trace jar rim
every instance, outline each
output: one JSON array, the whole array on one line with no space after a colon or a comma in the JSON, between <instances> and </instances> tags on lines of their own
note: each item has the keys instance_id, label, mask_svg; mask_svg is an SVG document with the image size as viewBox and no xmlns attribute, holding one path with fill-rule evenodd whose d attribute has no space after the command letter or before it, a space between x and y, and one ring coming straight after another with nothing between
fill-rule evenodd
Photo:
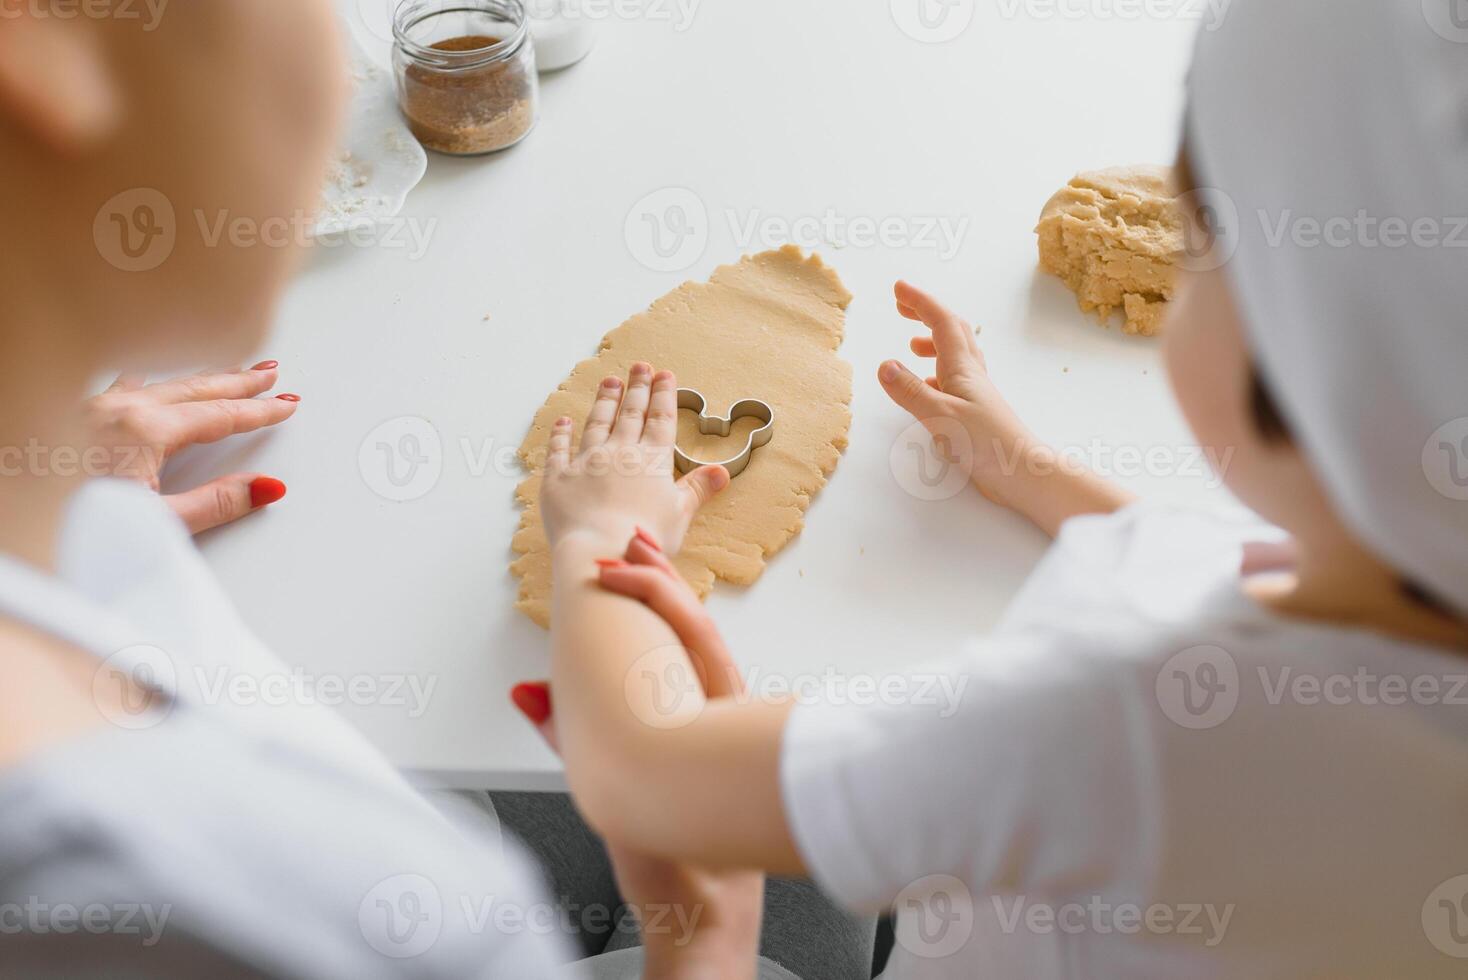
<instances>
[{"instance_id":1,"label":"jar rim","mask_svg":"<svg viewBox=\"0 0 1468 980\"><path fill-rule=\"evenodd\" d=\"M458 71L475 69L513 56L529 39L529 21L523 0L463 0L446 4L432 0L401 0L396 9L393 20L393 35L396 46L420 63L444 71ZM517 25L514 32L491 46L460 51L448 51L420 43L407 36L411 29L433 18L454 13L491 13Z\"/></svg>"}]
</instances>

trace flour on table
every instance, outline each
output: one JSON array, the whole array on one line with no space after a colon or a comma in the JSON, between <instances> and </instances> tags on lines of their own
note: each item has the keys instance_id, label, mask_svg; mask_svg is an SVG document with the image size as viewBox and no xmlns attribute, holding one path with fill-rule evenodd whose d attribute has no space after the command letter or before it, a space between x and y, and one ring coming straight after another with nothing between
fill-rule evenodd
<instances>
[{"instance_id":1,"label":"flour on table","mask_svg":"<svg viewBox=\"0 0 1468 980\"><path fill-rule=\"evenodd\" d=\"M362 189L370 183L372 178L372 164L355 160L350 152L343 152L329 164L320 217L342 220L372 213L384 207L386 199L381 196L362 193Z\"/></svg>"}]
</instances>

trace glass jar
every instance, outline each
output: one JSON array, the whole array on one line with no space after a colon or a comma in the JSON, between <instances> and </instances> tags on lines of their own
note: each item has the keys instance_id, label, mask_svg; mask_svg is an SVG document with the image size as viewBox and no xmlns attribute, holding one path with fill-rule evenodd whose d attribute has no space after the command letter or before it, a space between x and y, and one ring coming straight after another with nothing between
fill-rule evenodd
<instances>
[{"instance_id":1,"label":"glass jar","mask_svg":"<svg viewBox=\"0 0 1468 980\"><path fill-rule=\"evenodd\" d=\"M534 48L522 0L404 0L395 12L393 66L399 105L414 136L428 149L451 155L474 155L499 151L520 142L533 128L538 118L538 85Z\"/></svg>"}]
</instances>

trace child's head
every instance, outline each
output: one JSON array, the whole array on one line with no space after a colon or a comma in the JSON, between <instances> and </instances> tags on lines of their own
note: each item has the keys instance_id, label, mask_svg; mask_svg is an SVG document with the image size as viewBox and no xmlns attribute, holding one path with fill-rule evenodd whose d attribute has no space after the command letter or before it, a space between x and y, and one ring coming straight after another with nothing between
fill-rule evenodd
<instances>
[{"instance_id":1,"label":"child's head","mask_svg":"<svg viewBox=\"0 0 1468 980\"><path fill-rule=\"evenodd\" d=\"M1375 0L1236 0L1220 30L1202 35L1192 75L1184 174L1207 195L1212 220L1225 216L1226 260L1218 267L1185 272L1168 330L1167 361L1177 396L1200 441L1228 460L1222 476L1245 502L1305 540L1326 547L1357 542L1415 586L1461 613L1468 612L1468 251L1468 28L1454 29L1449 0L1387 5Z\"/></svg>"},{"instance_id":2,"label":"child's head","mask_svg":"<svg viewBox=\"0 0 1468 980\"><path fill-rule=\"evenodd\" d=\"M242 244L246 238L211 238L221 219L253 223L310 211L335 137L345 84L334 20L328 0L172 0L162 3L32 1L0 4L0 212L5 216L8 247L0 277L11 316L4 329L39 332L103 364L145 367L234 360L257 345L293 262L293 248Z\"/></svg>"},{"instance_id":3,"label":"child's head","mask_svg":"<svg viewBox=\"0 0 1468 980\"><path fill-rule=\"evenodd\" d=\"M1277 406L1254 362L1227 278L1221 270L1183 272L1169 318L1164 352L1175 395L1192 430L1213 459L1220 461L1221 477L1238 498L1262 516L1303 538L1316 540L1345 533L1318 478L1282 428Z\"/></svg>"}]
</instances>

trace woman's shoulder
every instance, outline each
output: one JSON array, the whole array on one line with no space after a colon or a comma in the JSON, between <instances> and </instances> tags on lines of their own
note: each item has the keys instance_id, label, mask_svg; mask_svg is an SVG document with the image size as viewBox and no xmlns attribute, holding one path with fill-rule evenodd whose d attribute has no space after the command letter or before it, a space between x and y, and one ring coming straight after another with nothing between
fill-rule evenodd
<instances>
[{"instance_id":1,"label":"woman's shoulder","mask_svg":"<svg viewBox=\"0 0 1468 980\"><path fill-rule=\"evenodd\" d=\"M234 976L240 963L261 974L311 977L390 975L393 964L411 957L417 976L477 976L486 964L504 965L504 976L547 976L558 953L553 940L530 926L509 935L498 928L506 909L527 918L546 908L535 877L512 843L468 838L420 796L297 750L291 742L252 734L216 714L181 704L139 728L110 725L41 751L0 773L0 812L6 813L7 833L0 836L0 905L35 908L21 938L33 942L62 930L60 916L87 909L119 944L117 964L133 965L133 956L185 955Z\"/></svg>"}]
</instances>

